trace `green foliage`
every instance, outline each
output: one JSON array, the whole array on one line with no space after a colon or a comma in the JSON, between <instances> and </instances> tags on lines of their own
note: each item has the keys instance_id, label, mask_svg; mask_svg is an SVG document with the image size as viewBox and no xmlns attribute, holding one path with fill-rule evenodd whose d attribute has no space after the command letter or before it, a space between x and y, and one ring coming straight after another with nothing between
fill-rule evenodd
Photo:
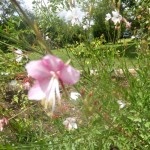
<instances>
[{"instance_id":1,"label":"green foliage","mask_svg":"<svg viewBox=\"0 0 150 150\"><path fill-rule=\"evenodd\" d=\"M54 115L50 118L45 110L38 102L32 102L27 99L27 91L23 87L23 80L27 77L24 66L29 61L25 59L21 62L17 63L12 46L16 48L23 48L30 51L29 58L34 60L42 56L39 53L45 54L44 44L38 45L34 37L38 38L39 33L38 29L33 33L23 21L17 16L10 17L8 21L3 24L0 29L0 50L0 68L1 72L0 93L0 119L4 116L9 118L9 123L0 134L0 149L29 149L33 150L48 149L53 149L96 150L94 149L107 150L113 148L124 150L142 150L140 149L149 150L150 140L149 130L150 126L150 116L149 114L150 106L149 102L150 98L150 73L149 69L150 63L149 40L148 15L147 2L144 0L136 4L135 16L142 15L138 22L140 24L138 31L142 33L140 39L131 41L127 40L120 40L117 44L107 43L108 37L104 20L105 14L112 10L106 5L108 1L102 1L95 10L95 26L93 30L99 36L96 38L90 37L92 30L84 31L80 27L76 26L72 27L56 17L52 15L48 18L46 6L41 8L41 14L37 20L40 29L44 34L44 38L49 37L46 43L51 49L54 48L53 54L57 55L67 62L68 56L71 60L71 64L81 70L81 78L79 82L74 88L70 87L66 87L69 96L70 91L78 90L81 95L75 102L64 96L64 92L62 92L62 105L56 108ZM74 117L77 119L78 129L69 131L65 127L62 122L68 117ZM17 80L17 85L12 88L9 84L11 80ZM53 8L55 3L59 3L60 0L53 2ZM117 104L120 100L124 105ZM64 46L64 49L55 49Z\"/></svg>"}]
</instances>

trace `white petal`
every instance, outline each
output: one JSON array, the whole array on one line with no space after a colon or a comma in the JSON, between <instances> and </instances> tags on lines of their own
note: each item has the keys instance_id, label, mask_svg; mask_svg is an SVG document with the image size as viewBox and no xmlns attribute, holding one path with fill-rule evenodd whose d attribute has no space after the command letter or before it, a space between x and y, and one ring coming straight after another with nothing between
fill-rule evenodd
<instances>
[{"instance_id":1,"label":"white petal","mask_svg":"<svg viewBox=\"0 0 150 150\"><path fill-rule=\"evenodd\" d=\"M71 126L72 124L72 128L77 129L78 128L76 123L72 123Z\"/></svg>"},{"instance_id":2,"label":"white petal","mask_svg":"<svg viewBox=\"0 0 150 150\"><path fill-rule=\"evenodd\" d=\"M16 58L16 62L21 62L21 61L23 57L22 55L18 55Z\"/></svg>"},{"instance_id":3,"label":"white petal","mask_svg":"<svg viewBox=\"0 0 150 150\"><path fill-rule=\"evenodd\" d=\"M76 100L81 96L80 93L76 92L72 92L70 93L70 97L72 100Z\"/></svg>"},{"instance_id":4,"label":"white petal","mask_svg":"<svg viewBox=\"0 0 150 150\"><path fill-rule=\"evenodd\" d=\"M120 109L124 108L126 105L122 100L118 100L117 102L120 106Z\"/></svg>"}]
</instances>

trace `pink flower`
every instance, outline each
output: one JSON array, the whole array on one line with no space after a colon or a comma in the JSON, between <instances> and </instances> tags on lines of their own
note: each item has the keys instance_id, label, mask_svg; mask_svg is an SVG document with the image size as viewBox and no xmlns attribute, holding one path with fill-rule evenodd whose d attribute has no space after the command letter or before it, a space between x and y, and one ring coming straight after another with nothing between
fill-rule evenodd
<instances>
[{"instance_id":1,"label":"pink flower","mask_svg":"<svg viewBox=\"0 0 150 150\"><path fill-rule=\"evenodd\" d=\"M1 120L0 118L0 131L3 131L4 126L8 124L8 118L7 120L4 116Z\"/></svg>"},{"instance_id":2,"label":"pink flower","mask_svg":"<svg viewBox=\"0 0 150 150\"><path fill-rule=\"evenodd\" d=\"M131 22L127 22L126 24L126 28L131 28Z\"/></svg>"},{"instance_id":3,"label":"pink flower","mask_svg":"<svg viewBox=\"0 0 150 150\"><path fill-rule=\"evenodd\" d=\"M122 19L125 24L126 24L126 28L131 28L131 22L129 22L124 18Z\"/></svg>"},{"instance_id":4,"label":"pink flower","mask_svg":"<svg viewBox=\"0 0 150 150\"><path fill-rule=\"evenodd\" d=\"M33 86L29 89L28 96L29 99L32 100L44 100L42 101L45 107L46 108L52 105L52 111L54 110L56 97L59 103L61 98L60 99L59 81L64 84L67 84L72 85L78 82L80 75L79 71L74 69L74 68L67 64L64 64L62 60L52 55L46 55L43 59L29 62L26 66L27 71L29 76L30 76L34 79L35 79Z\"/></svg>"}]
</instances>

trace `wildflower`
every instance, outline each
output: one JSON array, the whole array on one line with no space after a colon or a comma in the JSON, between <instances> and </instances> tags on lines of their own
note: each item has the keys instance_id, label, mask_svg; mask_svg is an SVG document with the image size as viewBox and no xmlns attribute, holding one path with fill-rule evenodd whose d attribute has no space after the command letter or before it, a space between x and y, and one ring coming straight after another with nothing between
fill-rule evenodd
<instances>
[{"instance_id":1,"label":"wildflower","mask_svg":"<svg viewBox=\"0 0 150 150\"><path fill-rule=\"evenodd\" d=\"M23 58L23 54L22 50L18 49L15 51L16 55L16 62L21 62L22 58Z\"/></svg>"},{"instance_id":2,"label":"wildflower","mask_svg":"<svg viewBox=\"0 0 150 150\"><path fill-rule=\"evenodd\" d=\"M86 30L90 28L90 27L94 25L94 21L92 20L86 20L86 21L83 26L83 29Z\"/></svg>"},{"instance_id":3,"label":"wildflower","mask_svg":"<svg viewBox=\"0 0 150 150\"><path fill-rule=\"evenodd\" d=\"M45 36L45 40L49 40L50 39L49 36Z\"/></svg>"},{"instance_id":4,"label":"wildflower","mask_svg":"<svg viewBox=\"0 0 150 150\"><path fill-rule=\"evenodd\" d=\"M70 95L71 100L75 100L75 101L81 96L80 93L76 92L71 92Z\"/></svg>"},{"instance_id":5,"label":"wildflower","mask_svg":"<svg viewBox=\"0 0 150 150\"><path fill-rule=\"evenodd\" d=\"M120 110L121 109L125 107L127 105L123 102L121 101L123 100L118 100L117 102L119 105Z\"/></svg>"},{"instance_id":6,"label":"wildflower","mask_svg":"<svg viewBox=\"0 0 150 150\"><path fill-rule=\"evenodd\" d=\"M135 39L135 36L131 36L131 39Z\"/></svg>"},{"instance_id":7,"label":"wildflower","mask_svg":"<svg viewBox=\"0 0 150 150\"><path fill-rule=\"evenodd\" d=\"M98 72L98 70L95 70L91 69L90 71L90 75L96 75Z\"/></svg>"},{"instance_id":8,"label":"wildflower","mask_svg":"<svg viewBox=\"0 0 150 150\"><path fill-rule=\"evenodd\" d=\"M83 19L85 15L86 14L82 11L81 10L80 8L73 8L67 12L66 17L65 16L66 21L70 21L72 25L80 25L81 24Z\"/></svg>"},{"instance_id":9,"label":"wildflower","mask_svg":"<svg viewBox=\"0 0 150 150\"><path fill-rule=\"evenodd\" d=\"M65 126L69 131L72 130L79 128L77 126L76 119L71 117L67 118L66 119L63 123L64 126L65 124Z\"/></svg>"},{"instance_id":10,"label":"wildflower","mask_svg":"<svg viewBox=\"0 0 150 150\"><path fill-rule=\"evenodd\" d=\"M126 22L126 28L131 28L131 22Z\"/></svg>"},{"instance_id":11,"label":"wildflower","mask_svg":"<svg viewBox=\"0 0 150 150\"><path fill-rule=\"evenodd\" d=\"M43 59L29 62L26 66L27 71L29 76L30 76L34 79L35 79L33 86L29 89L28 96L29 99L32 100L42 100L42 104L47 108L52 105L52 111L54 110L56 98L60 104L60 96L59 85L59 81L63 84L67 84L72 85L78 82L80 75L79 71L74 69L74 68L67 64L64 64L62 60L52 55L46 55Z\"/></svg>"},{"instance_id":12,"label":"wildflower","mask_svg":"<svg viewBox=\"0 0 150 150\"><path fill-rule=\"evenodd\" d=\"M112 15L113 15L112 20L116 26L117 23L120 23L122 21L122 17L117 10L113 11L112 10Z\"/></svg>"},{"instance_id":13,"label":"wildflower","mask_svg":"<svg viewBox=\"0 0 150 150\"><path fill-rule=\"evenodd\" d=\"M8 124L8 118L7 120L4 116L1 120L0 118L0 131L3 131L4 126Z\"/></svg>"},{"instance_id":14,"label":"wildflower","mask_svg":"<svg viewBox=\"0 0 150 150\"><path fill-rule=\"evenodd\" d=\"M67 11L65 10L62 11L58 13L58 17L62 18L63 19L67 22L69 22L73 25L80 25L82 23L83 19L86 15L85 11L84 13L80 8L71 8L71 9Z\"/></svg>"},{"instance_id":15,"label":"wildflower","mask_svg":"<svg viewBox=\"0 0 150 150\"><path fill-rule=\"evenodd\" d=\"M111 19L111 14L109 13L107 14L106 15L105 20L107 21Z\"/></svg>"},{"instance_id":16,"label":"wildflower","mask_svg":"<svg viewBox=\"0 0 150 150\"><path fill-rule=\"evenodd\" d=\"M122 21L126 24L126 28L131 28L131 22L129 22L124 18L122 18Z\"/></svg>"},{"instance_id":17,"label":"wildflower","mask_svg":"<svg viewBox=\"0 0 150 150\"><path fill-rule=\"evenodd\" d=\"M0 74L3 76L8 76L10 74L7 72L1 72Z\"/></svg>"},{"instance_id":18,"label":"wildflower","mask_svg":"<svg viewBox=\"0 0 150 150\"><path fill-rule=\"evenodd\" d=\"M16 62L18 62L18 63L22 61L23 57L24 58L28 59L28 56L24 54L23 53L21 49L17 49L15 52L16 56Z\"/></svg>"}]
</instances>

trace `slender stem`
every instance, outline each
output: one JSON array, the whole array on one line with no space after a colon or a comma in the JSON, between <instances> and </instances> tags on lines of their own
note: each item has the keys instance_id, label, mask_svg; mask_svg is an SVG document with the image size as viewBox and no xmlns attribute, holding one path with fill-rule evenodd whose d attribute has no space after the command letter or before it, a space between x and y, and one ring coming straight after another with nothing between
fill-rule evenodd
<instances>
[{"instance_id":1,"label":"slender stem","mask_svg":"<svg viewBox=\"0 0 150 150\"><path fill-rule=\"evenodd\" d=\"M18 116L29 109L36 105L36 104L33 105L27 108L13 116L8 119L8 121Z\"/></svg>"},{"instance_id":2,"label":"slender stem","mask_svg":"<svg viewBox=\"0 0 150 150\"><path fill-rule=\"evenodd\" d=\"M20 6L16 0L10 0L18 9L19 11L23 16L25 20L28 24L29 26L30 24L30 26L34 31L37 37L37 40L39 44L40 44L42 48L44 48L46 52L52 54L52 53L49 48L45 41L44 40L40 31L38 28L37 24L35 23L37 22L34 22L30 19L29 18Z\"/></svg>"}]
</instances>

